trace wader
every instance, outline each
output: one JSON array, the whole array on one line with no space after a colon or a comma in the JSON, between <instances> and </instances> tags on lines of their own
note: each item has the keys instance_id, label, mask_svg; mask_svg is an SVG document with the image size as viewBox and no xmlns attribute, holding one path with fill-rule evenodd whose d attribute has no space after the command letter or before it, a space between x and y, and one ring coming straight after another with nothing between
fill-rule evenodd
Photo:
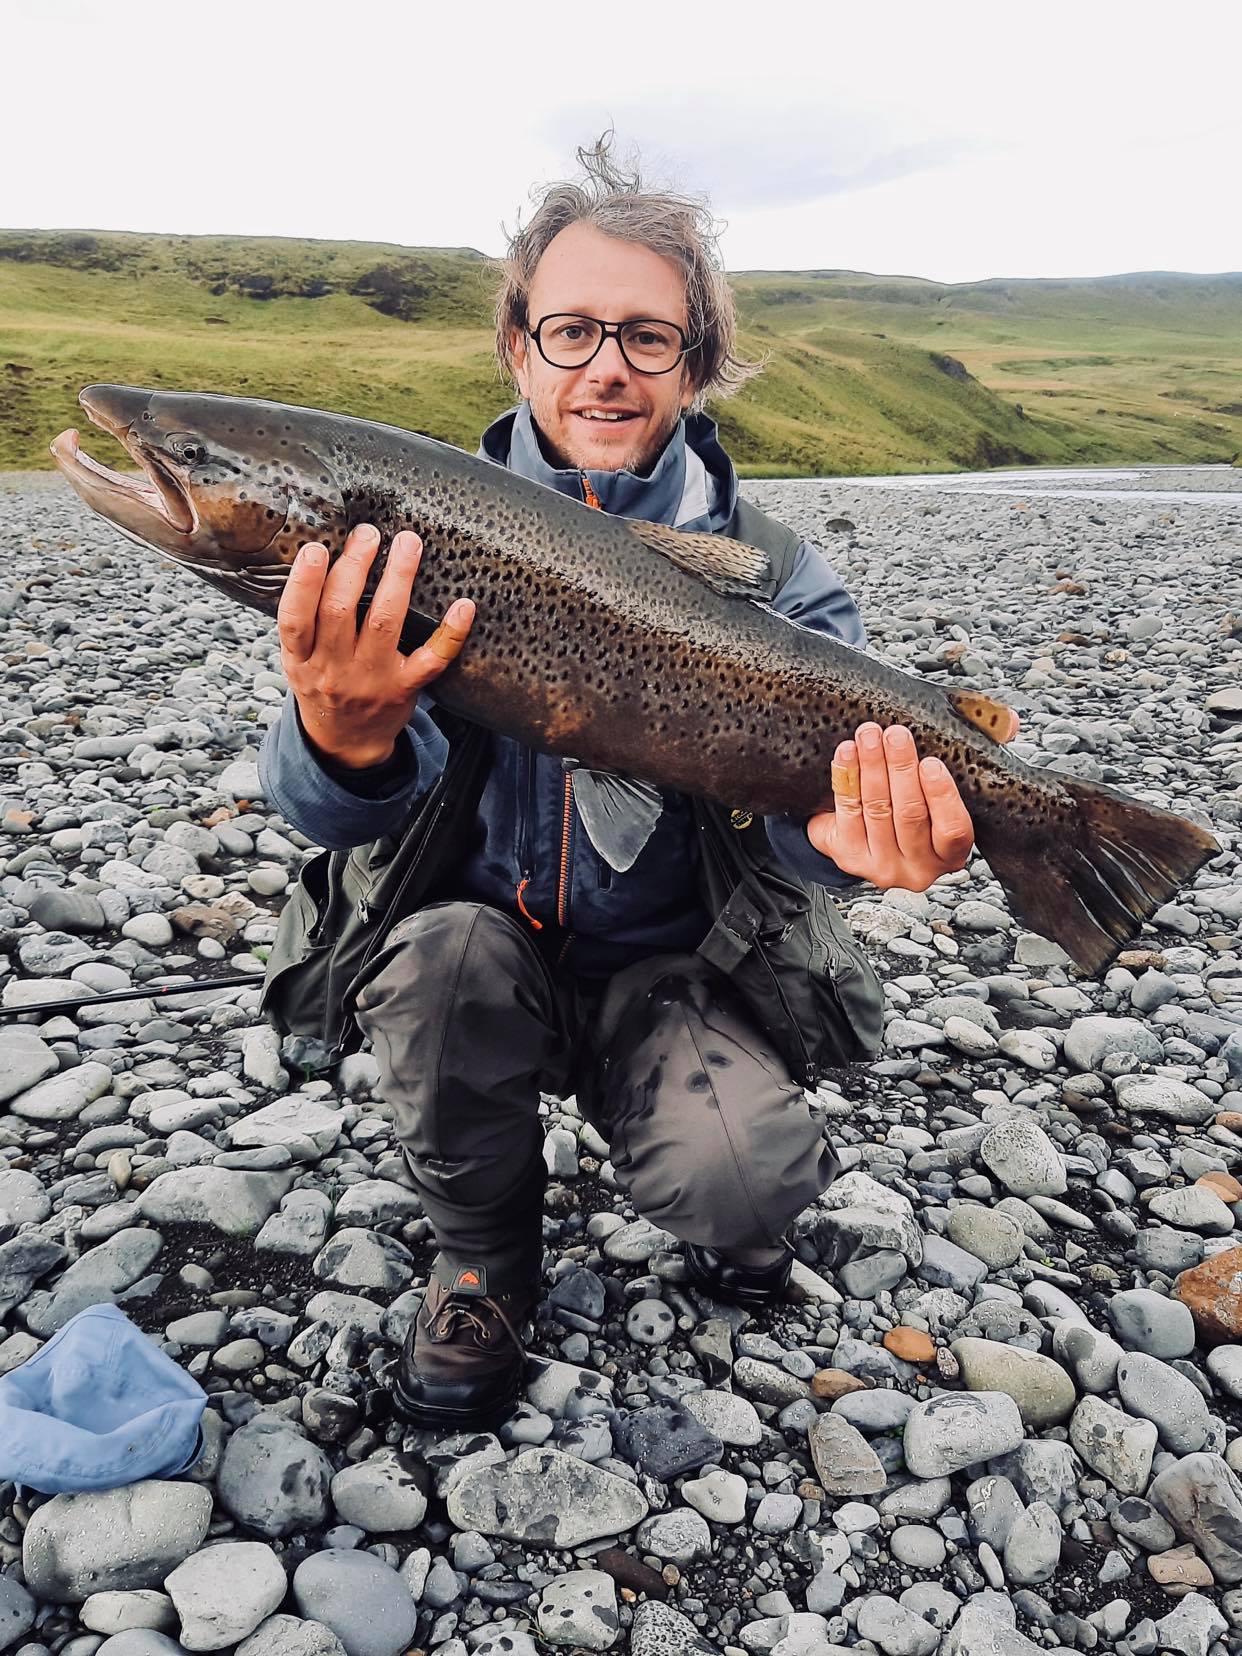
<instances>
[{"instance_id":1,"label":"wader","mask_svg":"<svg viewBox=\"0 0 1242 1656\"><path fill-rule=\"evenodd\" d=\"M489 1286L499 1291L528 1284L540 1266L545 1169L539 1095L577 1093L583 1111L608 1141L618 1183L642 1215L686 1241L723 1248L775 1246L791 1220L829 1184L838 1166L807 1095L772 1046L757 1031L728 981L697 954L643 960L594 989L552 971L527 927L498 910L472 902L439 902L404 920L391 931L356 999L356 1016L380 1063L380 1094L395 1109L397 1133L445 1263L452 1270L486 1262Z\"/></svg>"}]
</instances>

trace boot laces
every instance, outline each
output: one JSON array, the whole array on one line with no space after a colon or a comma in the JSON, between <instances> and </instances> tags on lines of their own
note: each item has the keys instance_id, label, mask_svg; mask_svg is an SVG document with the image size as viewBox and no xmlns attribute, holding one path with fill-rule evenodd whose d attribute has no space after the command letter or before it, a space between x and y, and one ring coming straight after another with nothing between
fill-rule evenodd
<instances>
[{"instance_id":1,"label":"boot laces","mask_svg":"<svg viewBox=\"0 0 1242 1656\"><path fill-rule=\"evenodd\" d=\"M434 1325L436 1333L446 1340L450 1340L460 1326L474 1330L477 1345L491 1345L492 1328L487 1317L480 1313L485 1306L499 1322L521 1356L525 1358L525 1349L521 1339L509 1318L497 1300L490 1296L480 1297L449 1296L437 1311Z\"/></svg>"}]
</instances>

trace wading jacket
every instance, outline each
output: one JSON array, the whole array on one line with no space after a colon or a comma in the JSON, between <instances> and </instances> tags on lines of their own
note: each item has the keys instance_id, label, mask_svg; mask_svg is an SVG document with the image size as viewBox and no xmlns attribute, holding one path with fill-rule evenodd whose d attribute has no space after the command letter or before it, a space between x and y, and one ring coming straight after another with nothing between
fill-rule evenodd
<instances>
[{"instance_id":1,"label":"wading jacket","mask_svg":"<svg viewBox=\"0 0 1242 1656\"><path fill-rule=\"evenodd\" d=\"M549 959L586 978L603 978L653 953L694 951L712 923L693 872L698 854L693 804L682 795L666 790L664 814L630 871L618 875L599 858L576 817L568 772L560 760L497 735L476 816L454 878L454 896L488 903L539 925L538 941ZM365 772L346 770L317 755L305 736L291 692L263 742L259 765L265 796L306 836L330 850L359 846L400 832L416 802L445 768L449 745L424 697L387 764ZM545 458L526 403L498 419L485 433L480 452L494 462L582 501L593 495L605 511L693 530L737 533L738 479L709 418L694 414L682 420L650 475L554 468ZM814 545L802 540L787 560L788 574L773 599L774 607L804 625L860 648L866 637L857 609L828 561ZM766 838L782 867L800 882L841 890L857 884L812 848L805 832L805 818L765 818Z\"/></svg>"}]
</instances>

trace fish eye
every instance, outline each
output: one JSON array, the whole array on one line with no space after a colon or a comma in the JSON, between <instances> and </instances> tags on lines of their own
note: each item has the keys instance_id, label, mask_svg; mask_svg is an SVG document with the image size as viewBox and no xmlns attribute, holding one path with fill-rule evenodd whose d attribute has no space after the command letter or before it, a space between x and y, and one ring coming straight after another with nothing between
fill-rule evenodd
<instances>
[{"instance_id":1,"label":"fish eye","mask_svg":"<svg viewBox=\"0 0 1242 1656\"><path fill-rule=\"evenodd\" d=\"M199 464L207 455L203 443L191 438L174 438L169 439L168 446L173 456L189 467Z\"/></svg>"}]
</instances>

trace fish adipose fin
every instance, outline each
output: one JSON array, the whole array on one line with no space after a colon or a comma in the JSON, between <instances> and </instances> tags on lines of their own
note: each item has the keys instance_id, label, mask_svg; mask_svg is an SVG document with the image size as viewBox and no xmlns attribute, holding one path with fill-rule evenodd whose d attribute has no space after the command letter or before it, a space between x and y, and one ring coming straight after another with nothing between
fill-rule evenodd
<instances>
[{"instance_id":1,"label":"fish adipose fin","mask_svg":"<svg viewBox=\"0 0 1242 1656\"><path fill-rule=\"evenodd\" d=\"M1159 906L1168 901L1221 846L1208 831L1176 814L1126 798L1098 784L1058 776L1058 782L1074 799L1078 808L1076 826L1032 848L1018 837L979 847L1004 888L1013 912L1036 932L1059 943L1085 973L1099 974Z\"/></svg>"},{"instance_id":2,"label":"fish adipose fin","mask_svg":"<svg viewBox=\"0 0 1242 1656\"><path fill-rule=\"evenodd\" d=\"M948 699L959 716L996 743L1004 743L1016 733L1018 718L1014 710L1005 704L979 692L954 690L948 692Z\"/></svg>"},{"instance_id":3,"label":"fish adipose fin","mask_svg":"<svg viewBox=\"0 0 1242 1656\"><path fill-rule=\"evenodd\" d=\"M766 553L742 542L712 534L688 531L640 520L627 520L627 528L650 549L666 557L686 571L702 579L724 595L758 598L771 597L772 569Z\"/></svg>"},{"instance_id":4,"label":"fish adipose fin","mask_svg":"<svg viewBox=\"0 0 1242 1656\"><path fill-rule=\"evenodd\" d=\"M579 768L571 772L574 801L588 837L596 851L615 871L623 873L630 869L649 839L663 810L663 796L651 786L615 774Z\"/></svg>"}]
</instances>

